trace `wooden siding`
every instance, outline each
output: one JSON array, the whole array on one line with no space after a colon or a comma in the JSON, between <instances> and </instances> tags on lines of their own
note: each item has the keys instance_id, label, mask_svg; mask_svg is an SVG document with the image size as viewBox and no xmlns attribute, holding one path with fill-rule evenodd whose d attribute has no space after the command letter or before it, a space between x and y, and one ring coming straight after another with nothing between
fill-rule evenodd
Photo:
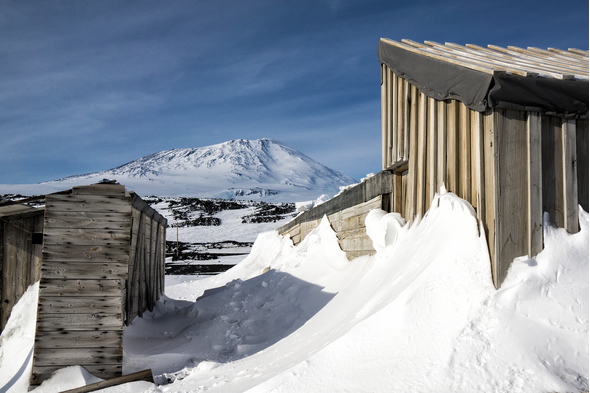
<instances>
[{"instance_id":1,"label":"wooden siding","mask_svg":"<svg viewBox=\"0 0 590 393\"><path fill-rule=\"evenodd\" d=\"M164 286L165 237L166 221L135 194L128 193L122 185L98 185L76 187L69 192L47 195L45 211L37 326L33 363L32 386L38 385L57 369L72 365L81 365L97 377L110 378L122 375L122 333L125 325L148 309L152 310L157 299L163 294Z\"/></svg>"},{"instance_id":2,"label":"wooden siding","mask_svg":"<svg viewBox=\"0 0 590 393\"><path fill-rule=\"evenodd\" d=\"M578 231L577 203L588 210L588 119L572 120L531 112L489 108L483 113L471 110L459 101L451 100L439 101L429 98L402 78L397 77L386 65L382 65L382 141L404 140L410 142L398 154L392 142L383 147L383 169L395 171L394 193L391 197L390 211L399 212L407 221L422 216L428 209L435 192L442 186L469 202L476 210L478 219L482 222L489 248L493 280L496 287L500 286L513 259L523 255L535 256L543 249L542 225L544 212L548 212L552 221L572 233ZM406 108L396 120L393 107ZM408 161L407 169L401 164ZM399 90L392 86L403 86Z\"/></svg>"},{"instance_id":3,"label":"wooden siding","mask_svg":"<svg viewBox=\"0 0 590 393\"><path fill-rule=\"evenodd\" d=\"M347 258L350 260L360 256L373 254L375 251L372 245L372 241L366 233L365 221L366 217L371 209L381 209L383 202L383 196L379 195L370 200L336 212L327 216L332 228L336 233L340 247L346 254ZM311 231L319 226L321 219L310 220L303 222L294 226L282 234L289 234L292 240L295 245L299 244Z\"/></svg>"},{"instance_id":4,"label":"wooden siding","mask_svg":"<svg viewBox=\"0 0 590 393\"><path fill-rule=\"evenodd\" d=\"M24 214L0 217L0 271L1 275L0 286L1 301L0 312L0 332L4 329L13 307L22 296L28 287L39 280L41 263L41 244L33 244L32 239L33 233L42 233L43 225L43 209L29 209L34 211Z\"/></svg>"},{"instance_id":5,"label":"wooden siding","mask_svg":"<svg viewBox=\"0 0 590 393\"><path fill-rule=\"evenodd\" d=\"M90 186L74 188L70 194L47 194L43 243L43 262L41 272L36 341L34 355L32 386L41 383L51 371L71 365L100 366L102 371L95 375L104 379L120 375L122 360L122 345L123 313L121 297L121 284L128 276L128 250L130 242L131 197L125 195L125 187L117 185L94 187ZM53 345L55 336L61 337L59 348ZM110 340L98 341L96 337L110 337ZM97 336L97 332L101 332L102 336Z\"/></svg>"}]
</instances>

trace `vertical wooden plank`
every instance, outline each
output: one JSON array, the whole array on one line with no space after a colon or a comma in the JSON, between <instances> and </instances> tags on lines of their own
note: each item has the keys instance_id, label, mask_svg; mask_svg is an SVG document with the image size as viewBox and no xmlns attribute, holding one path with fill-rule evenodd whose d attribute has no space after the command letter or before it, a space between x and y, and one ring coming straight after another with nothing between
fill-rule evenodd
<instances>
[{"instance_id":1,"label":"vertical wooden plank","mask_svg":"<svg viewBox=\"0 0 590 393\"><path fill-rule=\"evenodd\" d=\"M432 98L428 98L428 173L428 188L429 192L427 197L428 201L426 209L428 209L435 193L438 191L437 186L437 165L438 159L437 154L438 150L437 129L437 113L438 105L437 101Z\"/></svg>"},{"instance_id":2,"label":"vertical wooden plank","mask_svg":"<svg viewBox=\"0 0 590 393\"><path fill-rule=\"evenodd\" d=\"M578 119L576 122L576 153L578 190L578 203L587 213L589 210L589 169L590 165L589 150L589 119Z\"/></svg>"},{"instance_id":3,"label":"vertical wooden plank","mask_svg":"<svg viewBox=\"0 0 590 393\"><path fill-rule=\"evenodd\" d=\"M387 82L386 84L387 67L385 64L381 64L381 106L382 128L382 169L387 168L387 107Z\"/></svg>"},{"instance_id":4,"label":"vertical wooden plank","mask_svg":"<svg viewBox=\"0 0 590 393\"><path fill-rule=\"evenodd\" d=\"M541 114L534 112L527 112L527 151L528 165L527 169L528 177L528 254L531 258L543 250L543 235L542 182L542 156L541 123Z\"/></svg>"},{"instance_id":5,"label":"vertical wooden plank","mask_svg":"<svg viewBox=\"0 0 590 393\"><path fill-rule=\"evenodd\" d=\"M474 111L473 112L474 119L473 124L474 143L475 147L474 151L475 185L474 189L476 190L476 208L478 220L483 223L486 222L485 217L486 213L485 194L484 186L485 182L484 159L484 117L480 112Z\"/></svg>"},{"instance_id":6,"label":"vertical wooden plank","mask_svg":"<svg viewBox=\"0 0 590 393\"><path fill-rule=\"evenodd\" d=\"M427 97L417 89L418 106L417 123L418 121L417 130L418 134L417 143L417 154L416 158L417 162L416 185L416 214L420 217L422 217L425 211L426 187L426 177L427 167L426 163L427 151L427 146L426 142L427 134Z\"/></svg>"},{"instance_id":7,"label":"vertical wooden plank","mask_svg":"<svg viewBox=\"0 0 590 393\"><path fill-rule=\"evenodd\" d=\"M567 231L571 233L578 233L578 200L576 151L576 125L575 120L570 120L564 119L562 125L562 138L563 142L562 147L563 160L564 164L563 169L563 176L564 182L563 186L564 194L564 226Z\"/></svg>"},{"instance_id":8,"label":"vertical wooden plank","mask_svg":"<svg viewBox=\"0 0 590 393\"><path fill-rule=\"evenodd\" d=\"M462 199L463 198L472 204L475 204L471 199L471 135L469 110L463 103L459 102L460 118L459 130L460 138L460 152L459 156L460 164L459 173L460 185L459 187Z\"/></svg>"},{"instance_id":9,"label":"vertical wooden plank","mask_svg":"<svg viewBox=\"0 0 590 393\"><path fill-rule=\"evenodd\" d=\"M447 106L447 190L452 192L460 196L458 185L458 171L459 167L458 142L458 102L455 100L450 100Z\"/></svg>"},{"instance_id":10,"label":"vertical wooden plank","mask_svg":"<svg viewBox=\"0 0 590 393\"><path fill-rule=\"evenodd\" d=\"M400 215L404 216L403 212L402 197L402 181L401 172L398 171L394 173L393 180L394 181L393 188L393 204L392 211L400 213Z\"/></svg>"},{"instance_id":11,"label":"vertical wooden plank","mask_svg":"<svg viewBox=\"0 0 590 393\"><path fill-rule=\"evenodd\" d=\"M397 96L397 84L398 79L394 73L391 71L391 84L392 84L390 96L391 101L390 104L391 116L390 139L391 143L390 150L390 158L391 162L390 165L398 161L397 156L397 104L398 97Z\"/></svg>"},{"instance_id":12,"label":"vertical wooden plank","mask_svg":"<svg viewBox=\"0 0 590 393\"><path fill-rule=\"evenodd\" d=\"M493 109L487 109L484 116L484 182L485 207L484 228L489 250L493 282L495 287L499 288L498 278L499 274L498 252L496 219L497 210L497 178L498 172L497 135L495 128L495 118Z\"/></svg>"},{"instance_id":13,"label":"vertical wooden plank","mask_svg":"<svg viewBox=\"0 0 590 393\"><path fill-rule=\"evenodd\" d=\"M543 183L542 188L543 198L543 211L548 213L551 221L556 225L560 227L564 227L564 196L563 185L565 184L563 166L563 156L562 119L554 116L541 115L542 139L542 161Z\"/></svg>"},{"instance_id":14,"label":"vertical wooden plank","mask_svg":"<svg viewBox=\"0 0 590 393\"><path fill-rule=\"evenodd\" d=\"M390 69L386 68L385 78L386 88L386 133L385 137L386 149L386 169L391 163L391 130L392 124L391 120L392 115L391 111L392 101L391 103L392 95L391 89L392 85L391 80L392 74Z\"/></svg>"},{"instance_id":15,"label":"vertical wooden plank","mask_svg":"<svg viewBox=\"0 0 590 393\"><path fill-rule=\"evenodd\" d=\"M409 169L407 187L406 209L408 216L407 220L413 221L414 217L416 214L416 197L418 153L417 155L418 143L418 138L417 119L418 113L417 90L412 84L410 88L411 93L410 102L409 143Z\"/></svg>"},{"instance_id":16,"label":"vertical wooden plank","mask_svg":"<svg viewBox=\"0 0 590 393\"><path fill-rule=\"evenodd\" d=\"M397 137L397 154L396 161L404 159L405 155L404 147L405 141L404 137L405 133L405 120L404 113L405 109L404 82L401 78L395 77L397 82L397 93L396 97L397 113L396 129Z\"/></svg>"},{"instance_id":17,"label":"vertical wooden plank","mask_svg":"<svg viewBox=\"0 0 590 393\"><path fill-rule=\"evenodd\" d=\"M404 160L409 160L410 154L410 136L411 132L410 130L411 108L412 104L411 99L411 92L410 85L407 80L403 79L403 94L404 98L403 103L403 129L404 133L403 140L404 138L403 145L404 143L403 154Z\"/></svg>"},{"instance_id":18,"label":"vertical wooden plank","mask_svg":"<svg viewBox=\"0 0 590 393\"><path fill-rule=\"evenodd\" d=\"M496 110L495 120L497 137L498 167L497 188L498 199L496 217L496 232L498 248L498 256L497 285L501 285L514 258L524 255L528 253L528 212L527 206L528 200L527 161L527 117L525 111L505 110Z\"/></svg>"},{"instance_id":19,"label":"vertical wooden plank","mask_svg":"<svg viewBox=\"0 0 590 393\"><path fill-rule=\"evenodd\" d=\"M447 105L445 101L438 101L437 104L437 162L437 193L442 186L448 187L446 175L447 171L447 121L446 117L447 113Z\"/></svg>"},{"instance_id":20,"label":"vertical wooden plank","mask_svg":"<svg viewBox=\"0 0 590 393\"><path fill-rule=\"evenodd\" d=\"M478 203L478 191L477 187L476 180L478 176L477 171L478 170L477 163L477 158L478 154L477 150L479 149L478 141L480 140L476 135L480 128L478 124L480 117L478 116L479 112L472 110L468 110L469 116L471 135L471 159L470 163L471 171L471 202L473 206L477 209Z\"/></svg>"}]
</instances>

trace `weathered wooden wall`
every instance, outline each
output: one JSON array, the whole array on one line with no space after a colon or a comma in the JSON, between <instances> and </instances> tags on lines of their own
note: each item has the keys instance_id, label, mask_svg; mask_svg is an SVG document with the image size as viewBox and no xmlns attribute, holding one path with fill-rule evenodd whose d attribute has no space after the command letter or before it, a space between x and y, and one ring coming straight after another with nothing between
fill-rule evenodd
<instances>
[{"instance_id":1,"label":"weathered wooden wall","mask_svg":"<svg viewBox=\"0 0 590 393\"><path fill-rule=\"evenodd\" d=\"M54 370L72 365L81 365L94 375L104 379L122 375L122 336L124 325L147 309L151 309L163 291L165 227L167 222L138 197L127 193L124 186L113 184L100 184L74 188L69 192L47 195L46 200L38 313L31 385L37 385L50 376Z\"/></svg>"},{"instance_id":2,"label":"weathered wooden wall","mask_svg":"<svg viewBox=\"0 0 590 393\"><path fill-rule=\"evenodd\" d=\"M33 234L42 232L43 224L43 209L23 208L19 206L9 206L0 210L0 292L1 296L0 315L0 332L4 329L13 307L22 296L28 287L38 281L40 276L41 244L33 244Z\"/></svg>"},{"instance_id":3,"label":"weathered wooden wall","mask_svg":"<svg viewBox=\"0 0 590 393\"><path fill-rule=\"evenodd\" d=\"M132 233L129 254L129 265L128 278L126 282L125 311L125 323L129 324L137 316L148 310L152 311L156 300L164 293L164 284L165 238L166 220L152 209L137 196L133 194L132 209Z\"/></svg>"},{"instance_id":4,"label":"weathered wooden wall","mask_svg":"<svg viewBox=\"0 0 590 393\"><path fill-rule=\"evenodd\" d=\"M336 233L340 247L346 254L348 259L350 260L363 255L369 255L375 252L371 240L366 233L365 221L366 217L371 209L382 209L382 196L380 195L370 200L334 213L327 216L332 228ZM282 234L289 234L292 240L295 245L299 244L313 229L319 226L321 219L316 219L298 224Z\"/></svg>"},{"instance_id":5,"label":"weathered wooden wall","mask_svg":"<svg viewBox=\"0 0 590 393\"><path fill-rule=\"evenodd\" d=\"M320 222L323 217L327 217L338 238L341 249L346 252L348 258L352 259L359 256L374 253L371 240L366 234L365 219L370 209L387 209L391 201L394 174L390 171L383 171L354 187L344 191L336 197L312 209L301 214L293 220L277 230L281 234L289 234L295 245L299 244Z\"/></svg>"},{"instance_id":6,"label":"weathered wooden wall","mask_svg":"<svg viewBox=\"0 0 590 393\"><path fill-rule=\"evenodd\" d=\"M588 120L572 120L530 112L499 109L489 109L482 113L470 109L457 100L437 101L428 97L405 80L396 76L386 65L382 65L382 116L383 168L394 172L394 191L391 197L390 211L400 212L407 221L422 216L428 209L435 192L444 184L447 190L470 202L476 210L478 218L483 224L490 252L493 281L496 287L500 286L513 259L523 255L534 256L543 249L542 229L543 211L548 212L555 223L573 233L578 231L577 205L588 208Z\"/></svg>"}]
</instances>

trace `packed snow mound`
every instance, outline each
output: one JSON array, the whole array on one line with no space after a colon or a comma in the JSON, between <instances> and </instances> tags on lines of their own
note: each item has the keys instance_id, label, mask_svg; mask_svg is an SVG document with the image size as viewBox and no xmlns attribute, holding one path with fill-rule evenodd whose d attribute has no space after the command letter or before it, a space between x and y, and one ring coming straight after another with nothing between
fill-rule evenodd
<instances>
[{"instance_id":1,"label":"packed snow mound","mask_svg":"<svg viewBox=\"0 0 590 393\"><path fill-rule=\"evenodd\" d=\"M410 225L397 216L373 210L365 224L377 250L376 254L348 261L339 247L336 235L325 218L296 248L289 239L270 231L259 236L249 257L224 274L203 279L187 276L183 283L167 284L166 293L154 310L137 319L124 331L124 373L153 368L159 386L135 386L133 391L190 392L392 392L567 392L588 391L588 214L580 209L579 215L581 231L573 235L544 223L545 250L534 258L520 257L513 262L503 286L496 291L492 284L487 246L471 206L449 192L436 197L424 218ZM108 390L113 393L132 391L128 384ZM2 341L1 350L10 349L10 338ZM0 375L4 375L7 365L3 362ZM56 377L46 388L60 381Z\"/></svg>"},{"instance_id":2,"label":"packed snow mound","mask_svg":"<svg viewBox=\"0 0 590 393\"><path fill-rule=\"evenodd\" d=\"M269 139L248 140L238 139L215 145L196 148L174 149L151 154L110 170L88 174L72 176L55 181L33 185L39 188L62 190L77 185L96 183L106 179L114 179L141 195L212 197L291 202L317 197L322 194L334 194L343 186L355 183L354 179L331 169L311 159L300 152ZM28 190L23 186L16 190L8 185L1 185L4 193L17 191L25 194L46 193L39 190Z\"/></svg>"}]
</instances>

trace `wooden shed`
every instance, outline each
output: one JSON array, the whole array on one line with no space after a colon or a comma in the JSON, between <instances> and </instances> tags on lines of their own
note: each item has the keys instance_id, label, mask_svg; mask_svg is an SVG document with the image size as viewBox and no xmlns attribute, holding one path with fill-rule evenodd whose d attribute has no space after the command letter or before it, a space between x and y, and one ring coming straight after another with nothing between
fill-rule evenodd
<instances>
[{"instance_id":1,"label":"wooden shed","mask_svg":"<svg viewBox=\"0 0 590 393\"><path fill-rule=\"evenodd\" d=\"M390 212L398 212L409 222L426 214L435 193L443 186L472 204L484 228L490 255L493 284L499 288L513 259L525 255L534 256L543 249L543 212L548 212L551 222L573 233L578 231L578 204L588 212L589 193L588 178L588 51L488 46L443 44L428 41L423 44L407 40L397 41L381 39L378 50L381 68L382 128L382 172L324 204L304 213L278 230L283 234L289 234L297 244L326 214L336 232L341 246L350 258L374 252L365 231L364 220L370 209L378 207Z\"/></svg>"},{"instance_id":2,"label":"wooden shed","mask_svg":"<svg viewBox=\"0 0 590 393\"><path fill-rule=\"evenodd\" d=\"M38 309L31 386L38 385L58 369L73 365L80 365L96 376L108 379L122 374L122 335L124 326L147 310L152 310L155 302L164 292L165 233L167 221L133 192L128 192L123 185L102 183L73 189L44 196L45 207L36 209L15 205L0 206L2 245L2 301L10 306L2 309L2 321L7 320L12 306L28 286L40 279Z\"/></svg>"},{"instance_id":3,"label":"wooden shed","mask_svg":"<svg viewBox=\"0 0 590 393\"><path fill-rule=\"evenodd\" d=\"M568 50L488 46L444 44L428 41L422 44L407 40L397 41L382 39L379 44L382 79L382 167L395 173L391 210L399 212L409 221L426 213L434 194L442 185L474 206L485 230L490 254L494 284L499 288L513 259L523 255L534 256L543 249L543 212L548 212L553 223L573 233L578 232L578 203L588 212L588 52L575 49Z\"/></svg>"}]
</instances>

